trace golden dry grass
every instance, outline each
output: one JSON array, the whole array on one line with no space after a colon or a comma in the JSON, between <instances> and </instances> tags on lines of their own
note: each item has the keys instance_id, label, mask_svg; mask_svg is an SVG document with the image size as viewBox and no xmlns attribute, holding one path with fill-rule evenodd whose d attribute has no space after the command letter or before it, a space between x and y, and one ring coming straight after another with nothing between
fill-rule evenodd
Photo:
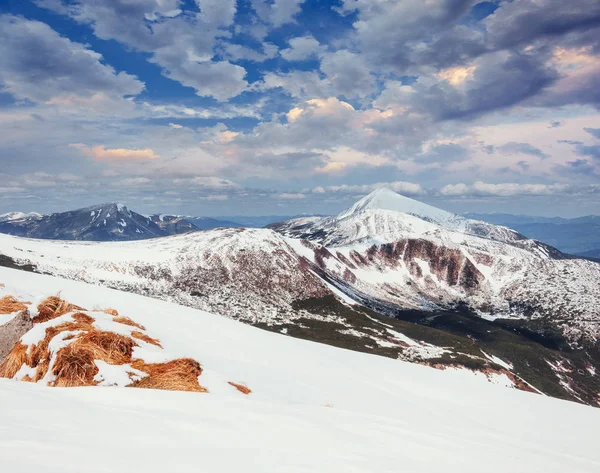
<instances>
[{"instance_id":1,"label":"golden dry grass","mask_svg":"<svg viewBox=\"0 0 600 473\"><path fill-rule=\"evenodd\" d=\"M17 343L9 353L4 361L0 365L0 377L7 378L13 378L17 372L21 369L22 365L27 362L27 352L28 348L25 344Z\"/></svg>"},{"instance_id":2,"label":"golden dry grass","mask_svg":"<svg viewBox=\"0 0 600 473\"><path fill-rule=\"evenodd\" d=\"M66 301L57 296L52 296L47 298L38 305L38 315L32 319L34 323L39 323L48 321L70 312L81 310L87 310Z\"/></svg>"},{"instance_id":3,"label":"golden dry grass","mask_svg":"<svg viewBox=\"0 0 600 473\"><path fill-rule=\"evenodd\" d=\"M229 382L227 383L234 387L240 392L246 395L248 395L252 393L252 390L248 388L245 384L240 384L232 382Z\"/></svg>"},{"instance_id":4,"label":"golden dry grass","mask_svg":"<svg viewBox=\"0 0 600 473\"><path fill-rule=\"evenodd\" d=\"M104 313L109 315L116 316L114 317L119 316L119 312L116 310L112 308L108 308L104 310Z\"/></svg>"},{"instance_id":5,"label":"golden dry grass","mask_svg":"<svg viewBox=\"0 0 600 473\"><path fill-rule=\"evenodd\" d=\"M118 323L120 323L126 325L135 327L140 329L141 330L145 330L145 327L135 322L128 317L124 316L118 316L120 317L115 317L113 320Z\"/></svg>"},{"instance_id":6,"label":"golden dry grass","mask_svg":"<svg viewBox=\"0 0 600 473\"><path fill-rule=\"evenodd\" d=\"M209 392L206 388L202 387L198 382L198 377L202 372L201 365L195 360L188 358L183 358L163 363L147 364L142 360L136 360L130 365L136 369L149 374L147 376L129 386L129 387L155 389L184 391L201 392Z\"/></svg>"},{"instance_id":7,"label":"golden dry grass","mask_svg":"<svg viewBox=\"0 0 600 473\"><path fill-rule=\"evenodd\" d=\"M80 336L68 346L58 351L52 372L56 378L52 385L58 387L91 386L98 384L94 379L99 370L93 361L98 360L115 365L121 365L130 362L135 341L128 337L111 332L105 332L94 329Z\"/></svg>"},{"instance_id":8,"label":"golden dry grass","mask_svg":"<svg viewBox=\"0 0 600 473\"><path fill-rule=\"evenodd\" d=\"M147 343L152 344L161 348L162 348L162 345L161 345L159 340L151 337L146 334L136 331L134 331L130 334L135 338L141 340Z\"/></svg>"},{"instance_id":9,"label":"golden dry grass","mask_svg":"<svg viewBox=\"0 0 600 473\"><path fill-rule=\"evenodd\" d=\"M51 340L60 333L66 331L70 331L74 332L79 331L88 331L93 329L92 325L88 323L78 322L65 322L58 325L46 328L45 335L43 339L36 345L32 348L28 363L30 367L37 367L40 362L49 359L48 347Z\"/></svg>"},{"instance_id":10,"label":"golden dry grass","mask_svg":"<svg viewBox=\"0 0 600 473\"><path fill-rule=\"evenodd\" d=\"M163 363L149 364L142 360L132 360L133 350L137 345L136 339L161 347L160 341L143 333L143 327L127 317L118 316L118 312L108 308L106 312L114 316L116 322L141 329L132 332L131 337L96 329L93 325L95 318L82 312L78 312L73 315L73 321L68 321L46 328L44 338L36 344L29 347L20 343L15 346L0 366L0 376L12 378L24 364L35 369L34 374L25 375L22 381L37 382L43 379L50 369L55 380L50 385L60 387L85 386L93 386L97 384L94 378L99 372L94 360L100 360L113 365L125 365L131 363L132 367L147 374L143 379L134 382L130 387L199 392L209 392L197 381L202 372L202 367L197 361L190 358L183 358ZM67 313L85 310L56 296L45 299L38 307L39 315L32 320L37 323L48 321ZM50 368L50 362L52 355L49 351L50 341L63 332L75 332L64 334L63 340L69 340L71 344L60 349L55 355L54 365ZM241 384L229 383L245 395L252 391ZM5 304L9 304L21 303L15 300L3 298ZM18 306L18 310L27 308Z\"/></svg>"},{"instance_id":11,"label":"golden dry grass","mask_svg":"<svg viewBox=\"0 0 600 473\"><path fill-rule=\"evenodd\" d=\"M18 300L14 297L9 295L4 297L0 298L0 314L13 314L11 313L27 310L27 306L26 306L29 302L25 303Z\"/></svg>"},{"instance_id":12,"label":"golden dry grass","mask_svg":"<svg viewBox=\"0 0 600 473\"><path fill-rule=\"evenodd\" d=\"M70 346L90 353L95 360L101 360L109 364L118 365L129 363L131 360L133 349L136 345L135 341L129 337L111 332L101 331L94 329L79 336Z\"/></svg>"},{"instance_id":13,"label":"golden dry grass","mask_svg":"<svg viewBox=\"0 0 600 473\"><path fill-rule=\"evenodd\" d=\"M92 324L95 320L94 318L82 312L78 312L72 316L72 319L76 321L77 322L88 324Z\"/></svg>"},{"instance_id":14,"label":"golden dry grass","mask_svg":"<svg viewBox=\"0 0 600 473\"><path fill-rule=\"evenodd\" d=\"M98 383L93 379L99 371L94 362L94 357L92 352L80 347L75 346L72 344L59 350L53 368L53 374L57 377L51 385L58 387L92 386Z\"/></svg>"}]
</instances>

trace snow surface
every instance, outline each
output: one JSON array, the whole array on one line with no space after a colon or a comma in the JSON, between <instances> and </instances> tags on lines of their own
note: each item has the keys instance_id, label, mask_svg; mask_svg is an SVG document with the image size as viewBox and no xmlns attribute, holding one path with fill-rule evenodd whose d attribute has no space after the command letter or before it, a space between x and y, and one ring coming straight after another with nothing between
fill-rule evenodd
<instances>
[{"instance_id":1,"label":"snow surface","mask_svg":"<svg viewBox=\"0 0 600 473\"><path fill-rule=\"evenodd\" d=\"M439 370L380 357L340 349L267 332L205 312L131 294L52 277L0 268L0 280L6 284L5 291L34 301L59 291L64 299L91 309L111 306L146 327L170 353L199 359L205 371L198 380L211 391L207 394L104 387L80 388L52 388L0 378L0 472L118 472L171 473L197 471L222 472L441 472L600 472L600 455L595 434L600 417L598 409L489 384L468 370ZM245 397L223 381L246 383L254 393ZM99 374L118 386L120 375L104 365Z\"/></svg>"}]
</instances>

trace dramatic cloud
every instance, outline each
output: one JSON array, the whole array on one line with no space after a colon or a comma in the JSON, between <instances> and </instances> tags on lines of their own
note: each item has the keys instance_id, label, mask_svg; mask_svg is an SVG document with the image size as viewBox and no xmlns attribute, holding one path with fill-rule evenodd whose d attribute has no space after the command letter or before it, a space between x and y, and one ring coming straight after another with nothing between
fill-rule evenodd
<instances>
[{"instance_id":1,"label":"dramatic cloud","mask_svg":"<svg viewBox=\"0 0 600 473\"><path fill-rule=\"evenodd\" d=\"M600 200L596 187L600 171L600 3L595 0L498 0L342 0L326 3L297 0L33 0L43 10L23 2L11 2L0 19L0 159L3 205L32 204L61 206L69 199L79 202L88 190L90 200L122 199L133 199L148 207L164 203L194 213L217 208L235 212L247 201L249 212L271 212L274 206L289 212L332 212L381 185L437 203L484 204L497 211L519 211L524 200L531 203L530 211L562 208L561 212L596 213ZM53 200L51 194L60 187L63 192Z\"/></svg>"},{"instance_id":2,"label":"dramatic cloud","mask_svg":"<svg viewBox=\"0 0 600 473\"><path fill-rule=\"evenodd\" d=\"M120 97L139 94L144 88L144 84L135 77L124 72L117 73L113 68L102 63L102 56L83 45L62 37L47 25L43 23L9 15L1 15L0 20L0 80L5 90L19 98L39 102L59 101L74 102L99 96L111 96Z\"/></svg>"},{"instance_id":3,"label":"dramatic cloud","mask_svg":"<svg viewBox=\"0 0 600 473\"><path fill-rule=\"evenodd\" d=\"M196 4L200 11L185 16L179 8L180 0L154 0L142 1L112 0L108 2L98 2L94 0L77 0L73 3L59 3L55 0L51 1L42 0L40 4L61 13L66 13L79 23L90 25L99 38L108 40L113 39L139 51L152 53L150 61L161 67L164 75L194 89L198 95L214 97L218 100L224 101L241 93L246 89L248 84L244 79L246 72L243 67L224 61L212 61L214 54L213 48L220 37L228 35L221 28L231 26L236 10L236 2L232 0L220 2L213 0L198 0Z\"/></svg>"}]
</instances>

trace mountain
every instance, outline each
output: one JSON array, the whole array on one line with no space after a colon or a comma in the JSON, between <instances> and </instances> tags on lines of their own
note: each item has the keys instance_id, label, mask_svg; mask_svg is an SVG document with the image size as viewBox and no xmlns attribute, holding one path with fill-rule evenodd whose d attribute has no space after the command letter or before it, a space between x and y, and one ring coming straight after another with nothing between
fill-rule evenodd
<instances>
[{"instance_id":1,"label":"mountain","mask_svg":"<svg viewBox=\"0 0 600 473\"><path fill-rule=\"evenodd\" d=\"M212 230L218 228L240 228L244 225L231 221L218 219L207 217L188 217L190 216L184 218L189 222L190 222L200 230Z\"/></svg>"},{"instance_id":2,"label":"mountain","mask_svg":"<svg viewBox=\"0 0 600 473\"><path fill-rule=\"evenodd\" d=\"M12 221L16 220L29 219L38 219L44 216L43 215L35 212L28 213L18 212L8 212L10 213L0 214L0 223Z\"/></svg>"},{"instance_id":3,"label":"mountain","mask_svg":"<svg viewBox=\"0 0 600 473\"><path fill-rule=\"evenodd\" d=\"M465 214L466 217L479 219L484 221L509 227L531 238L542 241L566 253L587 257L591 257L587 252L600 249L600 216L588 216L569 219L556 217L552 218L505 214Z\"/></svg>"},{"instance_id":4,"label":"mountain","mask_svg":"<svg viewBox=\"0 0 600 473\"><path fill-rule=\"evenodd\" d=\"M39 239L99 241L118 241L147 239L170 235L175 232L184 232L196 230L194 226L183 220L175 217L170 217L166 220L156 217L157 223L153 220L130 210L124 205L119 203L107 203L66 212L47 215L29 215L0 222L0 233Z\"/></svg>"},{"instance_id":5,"label":"mountain","mask_svg":"<svg viewBox=\"0 0 600 473\"><path fill-rule=\"evenodd\" d=\"M28 240L0 235L0 265L69 278L171 301L244 322L271 331L351 349L437 367L466 367L482 373L504 374L518 387L597 406L600 381L594 374L600 367L599 333L600 264L570 257L551 247L526 238L512 230L450 214L387 191L377 191L338 216L301 218L265 229L220 229L146 241L109 244Z\"/></svg>"},{"instance_id":6,"label":"mountain","mask_svg":"<svg viewBox=\"0 0 600 473\"><path fill-rule=\"evenodd\" d=\"M7 433L0 446L0 469L7 472L76 473L93 458L93 471L124 471L151 473L203 471L220 472L395 472L401 469L424 472L487 472L526 471L596 473L600 457L595 434L600 418L600 410L508 388L512 383L507 377L474 372L464 369L437 370L392 359L353 352L267 332L205 312L137 295L53 277L0 268L0 299L9 296L24 302L26 313L13 316L37 320L14 343L12 379L0 379L1 424ZM69 307L56 314L38 310L37 302L58 292ZM39 383L14 381L32 379L45 372ZM80 243L75 246L107 246L99 243ZM75 389L47 385L81 386ZM43 446L43 455L31 453Z\"/></svg>"},{"instance_id":7,"label":"mountain","mask_svg":"<svg viewBox=\"0 0 600 473\"><path fill-rule=\"evenodd\" d=\"M301 217L306 217L306 215L294 215L292 216L271 215L267 216L239 216L219 217L215 217L222 221L224 220L233 222L237 227L250 228L263 228L271 224ZM221 225L223 228L225 225Z\"/></svg>"},{"instance_id":8,"label":"mountain","mask_svg":"<svg viewBox=\"0 0 600 473\"><path fill-rule=\"evenodd\" d=\"M199 230L199 227L190 222L187 218L181 216L160 214L155 214L148 217L151 221L157 225L168 235L182 234Z\"/></svg>"}]
</instances>

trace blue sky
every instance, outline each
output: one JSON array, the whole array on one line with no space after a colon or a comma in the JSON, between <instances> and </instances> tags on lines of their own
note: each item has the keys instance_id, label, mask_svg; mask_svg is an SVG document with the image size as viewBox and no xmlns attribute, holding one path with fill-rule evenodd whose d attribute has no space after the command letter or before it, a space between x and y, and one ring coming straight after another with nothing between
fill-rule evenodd
<instances>
[{"instance_id":1,"label":"blue sky","mask_svg":"<svg viewBox=\"0 0 600 473\"><path fill-rule=\"evenodd\" d=\"M475 0L103 0L3 0L0 9L0 211L58 211L105 201L122 200L135 210L204 215L334 213L381 185L399 192L453 211L503 212L573 216L600 212L600 3L595 0L524 0L479 2Z\"/></svg>"}]
</instances>

